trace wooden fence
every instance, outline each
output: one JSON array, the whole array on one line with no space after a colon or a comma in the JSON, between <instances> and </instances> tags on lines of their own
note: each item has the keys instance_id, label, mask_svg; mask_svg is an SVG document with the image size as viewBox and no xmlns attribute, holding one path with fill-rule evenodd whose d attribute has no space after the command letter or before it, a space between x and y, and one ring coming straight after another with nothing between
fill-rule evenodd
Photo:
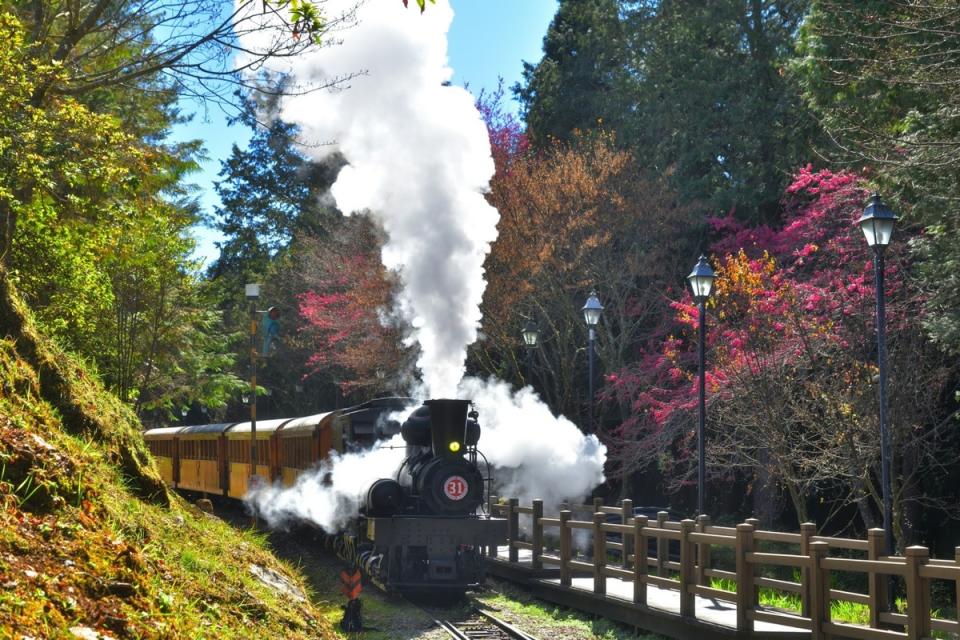
<instances>
[{"instance_id":1,"label":"wooden fence","mask_svg":"<svg viewBox=\"0 0 960 640\"><path fill-rule=\"evenodd\" d=\"M491 506L493 513L508 518L509 562L518 564L520 550L530 551L530 567L535 572L548 566L559 567L560 585L570 586L574 575L593 575L593 594L605 595L607 577L632 582L634 603L647 606L647 585L679 591L681 617L695 618L695 595L727 602L736 605L736 631L751 634L755 622L763 621L808 631L814 639L841 637L867 640L918 639L931 637L933 631L960 635L960 621L935 617L931 611L931 586L934 581L953 582L937 593L949 593L954 606L960 611L960 546L951 560L932 559L926 546L908 546L903 557L883 556L883 529L870 529L866 540L817 536L814 523L801 524L799 533L762 531L754 519L733 527L712 526L707 515L694 520L670 521L666 512L659 512L655 520L634 513L630 499L617 506L604 506L601 499L590 505L561 505L558 517L545 517L543 501L534 500L531 506L521 506L516 498L501 499ZM869 609L869 624L862 625L831 620L831 602L844 601L861 604ZM759 604L759 589L796 594L801 602L798 610L777 609ZM831 571L866 575L867 593L831 588ZM893 576L904 582L905 614L889 608L887 592ZM574 551L573 537L575 529L589 532L591 542L586 553ZM795 575L793 580L773 576L785 566ZM724 585L735 584L734 591L713 586L713 578L725 579ZM729 570L718 569L712 559L723 555ZM525 520L527 534L521 537L521 518Z\"/></svg>"}]
</instances>

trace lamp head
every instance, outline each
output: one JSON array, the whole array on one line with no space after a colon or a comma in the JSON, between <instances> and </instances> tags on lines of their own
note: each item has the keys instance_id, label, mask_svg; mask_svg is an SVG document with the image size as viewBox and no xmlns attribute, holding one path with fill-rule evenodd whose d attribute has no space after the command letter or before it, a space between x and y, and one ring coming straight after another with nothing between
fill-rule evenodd
<instances>
[{"instance_id":1,"label":"lamp head","mask_svg":"<svg viewBox=\"0 0 960 640\"><path fill-rule=\"evenodd\" d=\"M716 276L705 256L701 255L698 262L690 273L687 278L691 288L694 300L698 303L705 302L711 293Z\"/></svg>"},{"instance_id":2,"label":"lamp head","mask_svg":"<svg viewBox=\"0 0 960 640\"><path fill-rule=\"evenodd\" d=\"M526 346L532 348L537 346L539 335L537 324L532 320L528 320L522 332L522 337Z\"/></svg>"},{"instance_id":3,"label":"lamp head","mask_svg":"<svg viewBox=\"0 0 960 640\"><path fill-rule=\"evenodd\" d=\"M885 247L889 244L895 224L898 218L894 213L881 199L878 193L874 192L858 223L870 247Z\"/></svg>"},{"instance_id":4,"label":"lamp head","mask_svg":"<svg viewBox=\"0 0 960 640\"><path fill-rule=\"evenodd\" d=\"M604 308L597 297L595 290L591 292L591 293L582 309L586 324L590 327L595 327L598 323Z\"/></svg>"}]
</instances>

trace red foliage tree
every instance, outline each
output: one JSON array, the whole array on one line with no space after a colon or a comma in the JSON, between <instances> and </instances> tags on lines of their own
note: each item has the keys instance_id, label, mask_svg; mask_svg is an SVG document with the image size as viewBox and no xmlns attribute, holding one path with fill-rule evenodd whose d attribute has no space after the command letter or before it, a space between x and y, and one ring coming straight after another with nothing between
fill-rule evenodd
<instances>
[{"instance_id":1,"label":"red foliage tree","mask_svg":"<svg viewBox=\"0 0 960 640\"><path fill-rule=\"evenodd\" d=\"M797 174L785 197L785 223L782 228L745 228L731 218L710 220L719 238L713 246L718 277L715 293L708 304L708 458L714 477L739 475L758 488L783 486L799 521L808 520L812 503L827 520L853 502L866 525L873 525L879 504L877 414L876 410L873 270L869 251L855 222L868 195L861 178L851 173L814 172L808 167ZM633 413L613 434L624 473L643 461L657 461L676 487L691 481L695 449L697 309L688 294L673 304L675 325L670 337L648 350L636 364L608 377L605 398L630 405ZM901 230L899 241L888 249L888 321L891 373L890 415L896 453L894 494L898 538L909 537L907 509L923 500L919 485L922 470L936 463L936 449L947 426L939 398L949 377L950 365L927 344L920 329L923 295L912 283Z\"/></svg>"},{"instance_id":2,"label":"red foliage tree","mask_svg":"<svg viewBox=\"0 0 960 640\"><path fill-rule=\"evenodd\" d=\"M305 280L312 283L312 288L299 296L299 311L305 325L299 330L312 344L312 352L308 360L309 376L321 371L335 371L342 391L347 394L363 390L374 391L381 389L389 381L384 378L404 369L402 363L407 354L403 343L403 323L391 314L390 309L396 282L383 266L380 258L381 234L370 220L362 216L343 218L329 237L308 239L303 251L309 258L304 260Z\"/></svg>"}]
</instances>

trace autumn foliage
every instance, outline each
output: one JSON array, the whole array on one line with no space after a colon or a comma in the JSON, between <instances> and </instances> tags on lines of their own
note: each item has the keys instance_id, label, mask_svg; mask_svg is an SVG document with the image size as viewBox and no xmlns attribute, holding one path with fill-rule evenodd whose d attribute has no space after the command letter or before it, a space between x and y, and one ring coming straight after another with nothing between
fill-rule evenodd
<instances>
[{"instance_id":1,"label":"autumn foliage","mask_svg":"<svg viewBox=\"0 0 960 640\"><path fill-rule=\"evenodd\" d=\"M619 366L631 359L636 343L659 325L668 309L665 291L686 266L683 249L691 244L686 232L694 225L694 205L682 205L662 183L647 176L628 153L618 149L611 134L584 135L569 143L556 142L536 152L526 151L524 139L491 126L493 141L497 170L488 199L500 211L499 236L485 265L489 280L483 303L483 340L473 347L471 361L477 370L509 379L522 370L524 384L532 383L556 411L586 420L586 331L579 309L593 287L602 288L607 311L596 345L604 361ZM524 366L520 333L528 318L540 323L541 341L529 368Z\"/></svg>"},{"instance_id":2,"label":"autumn foliage","mask_svg":"<svg viewBox=\"0 0 960 640\"><path fill-rule=\"evenodd\" d=\"M749 489L757 483L782 487L799 522L810 518L814 495L818 512L827 519L856 506L865 524L873 524L880 491L876 472L878 452L875 376L877 372L872 257L855 223L869 194L858 175L805 169L797 173L784 198L785 220L781 227L747 228L729 217L710 220L717 239L711 249L718 279L707 309L708 460L714 476L729 482L744 481ZM643 352L637 362L608 376L604 395L609 403L629 406L629 417L611 432L622 474L655 462L678 489L691 480L696 448L697 375L696 362L698 310L688 294L673 303L673 327L668 337ZM910 232L900 230L899 242L887 249L888 331L892 372L890 401L899 475L895 489L900 520L917 490L918 474L933 459L944 434L937 402L949 378L948 369L921 337L923 294L910 281L904 238Z\"/></svg>"},{"instance_id":3,"label":"autumn foliage","mask_svg":"<svg viewBox=\"0 0 960 640\"><path fill-rule=\"evenodd\" d=\"M348 217L339 221L330 237L306 239L305 280L311 282L311 288L299 295L299 311L303 323L300 337L310 343L307 377L321 373L334 372L344 393L380 386L383 376L401 369L400 363L404 355L400 324L389 311L396 282L387 272L380 261L381 233L370 220L364 217Z\"/></svg>"}]
</instances>

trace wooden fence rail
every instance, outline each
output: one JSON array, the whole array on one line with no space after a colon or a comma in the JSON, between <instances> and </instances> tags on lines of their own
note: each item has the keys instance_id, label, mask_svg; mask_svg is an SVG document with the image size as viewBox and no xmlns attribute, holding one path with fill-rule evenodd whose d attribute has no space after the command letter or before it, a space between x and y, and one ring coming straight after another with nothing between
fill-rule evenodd
<instances>
[{"instance_id":1,"label":"wooden fence rail","mask_svg":"<svg viewBox=\"0 0 960 640\"><path fill-rule=\"evenodd\" d=\"M696 595L736 604L736 630L750 634L756 622L770 622L809 631L814 639L841 637L877 640L929 638L934 631L960 634L960 621L935 617L931 611L931 585L934 580L953 582L954 606L960 611L960 546L951 559L931 559L927 547L909 546L902 557L883 556L883 529L870 529L866 540L818 536L814 523L803 523L798 534L760 530L756 519L731 527L712 526L707 515L694 520L670 521L667 512L659 512L655 520L643 515L634 515L632 501L624 500L619 506L605 506L600 499L589 505L560 505L557 517L545 517L543 500L534 500L531 506L521 506L516 498L492 500L491 511L508 519L509 562L518 563L520 550L530 551L531 569L539 571L546 565L559 568L559 583L569 588L575 575L593 576L593 594L606 595L608 577L631 583L633 603L647 606L648 585L679 591L681 617L696 618ZM868 624L857 625L832 619L831 602L847 601L868 607ZM796 610L774 608L760 604L761 588L799 595L800 605ZM832 588L833 572L865 574L867 590L866 594ZM893 576L903 581L904 612L888 610L887 590ZM574 547L574 531L587 531L592 541L579 552ZM714 567L713 559L722 555L729 565L732 552L734 571ZM770 575L775 567L793 571L794 581Z\"/></svg>"}]
</instances>

